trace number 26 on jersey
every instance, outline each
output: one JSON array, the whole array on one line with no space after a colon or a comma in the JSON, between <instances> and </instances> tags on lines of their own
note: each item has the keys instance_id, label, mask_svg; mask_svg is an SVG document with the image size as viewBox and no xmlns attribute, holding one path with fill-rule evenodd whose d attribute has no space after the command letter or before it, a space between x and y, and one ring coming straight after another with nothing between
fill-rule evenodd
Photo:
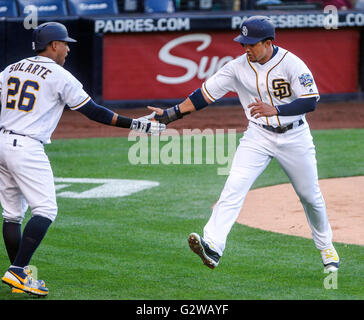
<instances>
[{"instance_id":1,"label":"number 26 on jersey","mask_svg":"<svg viewBox=\"0 0 364 320\"><path fill-rule=\"evenodd\" d=\"M6 108L11 109L19 109L17 110L28 112L32 110L36 101L36 97L33 92L39 90L39 84L35 81L27 80L22 83L19 78L14 77L10 77L7 83L8 87L7 98L7 103Z\"/></svg>"}]
</instances>

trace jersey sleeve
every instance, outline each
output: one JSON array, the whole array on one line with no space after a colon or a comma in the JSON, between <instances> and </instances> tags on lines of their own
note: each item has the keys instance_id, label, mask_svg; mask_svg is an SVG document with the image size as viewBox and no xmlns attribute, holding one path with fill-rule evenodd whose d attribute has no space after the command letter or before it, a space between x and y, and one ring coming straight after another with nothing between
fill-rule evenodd
<instances>
[{"instance_id":1,"label":"jersey sleeve","mask_svg":"<svg viewBox=\"0 0 364 320\"><path fill-rule=\"evenodd\" d=\"M304 62L295 56L293 63L290 68L291 88L297 98L303 98L316 97L317 102L320 98L318 89L313 76L311 72Z\"/></svg>"},{"instance_id":2,"label":"jersey sleeve","mask_svg":"<svg viewBox=\"0 0 364 320\"><path fill-rule=\"evenodd\" d=\"M91 99L89 95L85 92L82 85L73 75L68 72L65 72L65 76L63 84L60 89L61 90L60 95L64 103L69 106L70 110L76 110L86 104Z\"/></svg>"},{"instance_id":3,"label":"jersey sleeve","mask_svg":"<svg viewBox=\"0 0 364 320\"><path fill-rule=\"evenodd\" d=\"M225 65L220 69L212 76L204 82L202 86L202 90L207 97L213 102L219 99L229 92L234 91L235 93L234 86L235 78L231 62Z\"/></svg>"}]
</instances>

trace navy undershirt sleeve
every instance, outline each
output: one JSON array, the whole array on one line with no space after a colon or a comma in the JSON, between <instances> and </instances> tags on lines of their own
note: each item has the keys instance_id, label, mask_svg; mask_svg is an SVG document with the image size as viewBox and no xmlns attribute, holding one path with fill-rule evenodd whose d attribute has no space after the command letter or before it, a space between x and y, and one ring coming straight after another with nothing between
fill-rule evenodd
<instances>
[{"instance_id":1,"label":"navy undershirt sleeve","mask_svg":"<svg viewBox=\"0 0 364 320\"><path fill-rule=\"evenodd\" d=\"M200 88L199 88L189 95L189 97L194 106L196 110L197 111L202 109L209 105L208 104L208 103L203 96L202 92Z\"/></svg>"},{"instance_id":2,"label":"navy undershirt sleeve","mask_svg":"<svg viewBox=\"0 0 364 320\"><path fill-rule=\"evenodd\" d=\"M112 121L114 114L114 112L102 106L97 104L91 99L90 101L80 108L76 110L83 114L91 120L101 123L109 125L112 125ZM118 117L115 125L120 127L129 128L130 128L132 120L133 119L129 118L118 115Z\"/></svg>"},{"instance_id":3,"label":"navy undershirt sleeve","mask_svg":"<svg viewBox=\"0 0 364 320\"><path fill-rule=\"evenodd\" d=\"M108 109L95 103L91 98L89 102L88 102L80 108L76 110L83 114L90 119L104 124L111 124L112 119L114 114L111 110Z\"/></svg>"},{"instance_id":4,"label":"navy undershirt sleeve","mask_svg":"<svg viewBox=\"0 0 364 320\"><path fill-rule=\"evenodd\" d=\"M312 97L308 98L299 98L291 102L291 103L280 105L275 106L276 110L277 108L278 115L283 116L291 116L303 114L314 111L316 109L317 103L316 97Z\"/></svg>"}]
</instances>

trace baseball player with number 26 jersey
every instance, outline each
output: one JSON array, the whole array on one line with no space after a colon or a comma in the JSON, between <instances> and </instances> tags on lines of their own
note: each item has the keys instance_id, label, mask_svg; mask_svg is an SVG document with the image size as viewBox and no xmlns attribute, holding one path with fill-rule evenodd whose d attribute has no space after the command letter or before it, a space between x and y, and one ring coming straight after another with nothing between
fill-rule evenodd
<instances>
[{"instance_id":1,"label":"baseball player with number 26 jersey","mask_svg":"<svg viewBox=\"0 0 364 320\"><path fill-rule=\"evenodd\" d=\"M219 199L213 209L212 214L204 229L203 237L195 233L190 234L188 241L191 250L200 256L205 265L213 269L217 266L225 248L227 237L240 212L246 195L254 182L269 164L272 158L276 159L289 178L301 202L310 227L315 245L320 251L325 270L337 271L339 267L339 258L332 242L332 232L328 219L324 200L319 187L315 153L315 148L305 114L314 111L320 96L311 72L302 60L292 53L273 44L275 37L275 28L266 16L252 16L244 21L241 26L241 34L234 39L245 48L245 54L229 62L203 83L202 88L195 91L182 103L166 110L152 107L147 107L157 113L155 119L166 124L194 111L202 109L231 91L237 93L250 124L241 139L232 163L231 170ZM268 196L264 201L270 201Z\"/></svg>"},{"instance_id":2,"label":"baseball player with number 26 jersey","mask_svg":"<svg viewBox=\"0 0 364 320\"><path fill-rule=\"evenodd\" d=\"M44 151L44 144L50 143L51 135L56 127L66 105L72 110L77 110L92 120L108 125L122 127L145 133L158 134L165 129L165 125L151 121L147 118L132 119L119 115L108 109L95 103L84 90L80 82L69 72L62 67L69 52L68 42L77 42L68 36L68 31L64 25L54 22L48 22L37 27L33 32L33 49L37 52L37 56L24 59L8 66L0 75L1 101L0 134L0 198L3 211L3 237L11 265L1 280L12 287L14 292L25 292L43 297L49 293L44 281L33 279L27 270L31 258L57 214L57 207L53 173L47 156ZM29 204L32 215L21 235L21 225Z\"/></svg>"}]
</instances>

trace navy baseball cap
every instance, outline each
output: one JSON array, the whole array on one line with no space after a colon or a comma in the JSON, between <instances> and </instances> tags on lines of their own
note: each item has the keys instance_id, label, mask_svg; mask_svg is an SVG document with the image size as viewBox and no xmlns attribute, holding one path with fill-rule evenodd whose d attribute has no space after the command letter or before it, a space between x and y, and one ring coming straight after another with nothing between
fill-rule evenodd
<instances>
[{"instance_id":1,"label":"navy baseball cap","mask_svg":"<svg viewBox=\"0 0 364 320\"><path fill-rule=\"evenodd\" d=\"M252 16L247 19L241 24L240 29L241 34L233 40L242 44L247 44L252 45L261 41L265 39L270 38L275 39L275 28L269 18L265 16Z\"/></svg>"}]
</instances>

